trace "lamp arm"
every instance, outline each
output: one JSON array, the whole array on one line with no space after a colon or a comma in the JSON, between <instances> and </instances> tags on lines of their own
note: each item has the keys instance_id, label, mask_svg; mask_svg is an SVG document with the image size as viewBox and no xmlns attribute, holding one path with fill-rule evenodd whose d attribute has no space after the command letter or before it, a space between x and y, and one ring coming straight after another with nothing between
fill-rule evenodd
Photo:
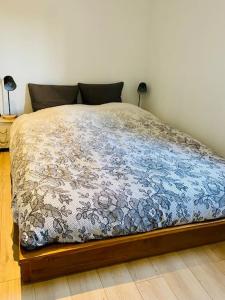
<instances>
[{"instance_id":1,"label":"lamp arm","mask_svg":"<svg viewBox=\"0 0 225 300\"><path fill-rule=\"evenodd\" d=\"M3 84L3 80L4 79L0 78L0 82L1 92L1 98L0 96L1 100L1 104L0 106L1 108L0 115L4 113L4 99Z\"/></svg>"},{"instance_id":2,"label":"lamp arm","mask_svg":"<svg viewBox=\"0 0 225 300\"><path fill-rule=\"evenodd\" d=\"M11 115L10 101L9 92L8 90L8 103L9 115Z\"/></svg>"},{"instance_id":3,"label":"lamp arm","mask_svg":"<svg viewBox=\"0 0 225 300\"><path fill-rule=\"evenodd\" d=\"M139 96L138 107L140 107L141 95L139 92Z\"/></svg>"}]
</instances>

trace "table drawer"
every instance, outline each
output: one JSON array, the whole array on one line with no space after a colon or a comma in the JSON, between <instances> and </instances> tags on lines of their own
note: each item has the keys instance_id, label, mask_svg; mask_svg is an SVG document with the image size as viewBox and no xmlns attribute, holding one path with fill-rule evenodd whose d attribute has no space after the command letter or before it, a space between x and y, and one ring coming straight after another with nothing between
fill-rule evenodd
<instances>
[{"instance_id":1,"label":"table drawer","mask_svg":"<svg viewBox=\"0 0 225 300\"><path fill-rule=\"evenodd\" d=\"M0 149L3 148L9 148L9 139L10 131L10 127L6 126L0 126Z\"/></svg>"}]
</instances>

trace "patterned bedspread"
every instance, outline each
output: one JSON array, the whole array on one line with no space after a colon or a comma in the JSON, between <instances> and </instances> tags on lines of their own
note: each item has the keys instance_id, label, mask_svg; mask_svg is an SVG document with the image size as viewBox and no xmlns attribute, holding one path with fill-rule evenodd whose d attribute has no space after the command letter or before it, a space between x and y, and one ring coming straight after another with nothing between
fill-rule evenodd
<instances>
[{"instance_id":1,"label":"patterned bedspread","mask_svg":"<svg viewBox=\"0 0 225 300\"><path fill-rule=\"evenodd\" d=\"M203 145L189 136L165 124L148 112L130 104L111 103L99 106L74 105L51 108L19 117L12 127L11 142L11 158L13 189L13 203L14 219L19 225L21 245L28 249L32 249L54 242L85 242L89 240L144 232L165 227L225 217L225 160L215 155Z\"/></svg>"}]
</instances>

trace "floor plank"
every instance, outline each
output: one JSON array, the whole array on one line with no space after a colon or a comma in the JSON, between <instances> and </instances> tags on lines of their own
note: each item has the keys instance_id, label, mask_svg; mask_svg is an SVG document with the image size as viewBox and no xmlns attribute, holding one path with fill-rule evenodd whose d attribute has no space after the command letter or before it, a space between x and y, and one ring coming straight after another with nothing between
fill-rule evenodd
<instances>
[{"instance_id":1,"label":"floor plank","mask_svg":"<svg viewBox=\"0 0 225 300\"><path fill-rule=\"evenodd\" d=\"M190 270L185 264L182 260L177 253L173 253L165 255L156 257L152 260L155 267L162 276L166 281L170 288L178 299L194 299L198 300L203 299L210 299L210 298L206 291Z\"/></svg>"},{"instance_id":2,"label":"floor plank","mask_svg":"<svg viewBox=\"0 0 225 300\"><path fill-rule=\"evenodd\" d=\"M52 300L59 299L68 300L72 300L71 294L70 291L67 280L64 276L60 278L51 280L37 283L33 284L33 287L35 296L35 300Z\"/></svg>"},{"instance_id":3,"label":"floor plank","mask_svg":"<svg viewBox=\"0 0 225 300\"><path fill-rule=\"evenodd\" d=\"M211 262L208 260L202 255L196 255L195 251L188 250L180 253L179 254L182 258L184 262L188 267L204 288L210 296L214 299L224 299L225 297L225 276L223 272L218 268L216 263Z\"/></svg>"},{"instance_id":4,"label":"floor plank","mask_svg":"<svg viewBox=\"0 0 225 300\"><path fill-rule=\"evenodd\" d=\"M210 250L214 253L214 255L217 259L218 260L225 260L225 242L221 242L223 243L218 243L210 245L209 246Z\"/></svg>"},{"instance_id":5,"label":"floor plank","mask_svg":"<svg viewBox=\"0 0 225 300\"><path fill-rule=\"evenodd\" d=\"M0 299L3 300L21 300L21 287L20 280L18 279L14 280L12 280L0 283Z\"/></svg>"},{"instance_id":6,"label":"floor plank","mask_svg":"<svg viewBox=\"0 0 225 300\"><path fill-rule=\"evenodd\" d=\"M148 280L139 282L136 283L136 284L144 300L173 300L177 299L175 295L170 288L166 281L163 277L159 277Z\"/></svg>"},{"instance_id":7,"label":"floor plank","mask_svg":"<svg viewBox=\"0 0 225 300\"><path fill-rule=\"evenodd\" d=\"M130 274L125 264L121 264L119 265L113 266L106 268L99 269L98 272L99 275L107 296L107 299L111 300L114 299L122 300L138 299L136 300L142 299L141 295L135 284L132 279Z\"/></svg>"},{"instance_id":8,"label":"floor plank","mask_svg":"<svg viewBox=\"0 0 225 300\"><path fill-rule=\"evenodd\" d=\"M225 275L225 260L223 261L218 262L220 263L216 263L216 266L220 271L221 272Z\"/></svg>"},{"instance_id":9,"label":"floor plank","mask_svg":"<svg viewBox=\"0 0 225 300\"><path fill-rule=\"evenodd\" d=\"M154 267L150 260L151 259L146 258L144 259L136 260L132 262L127 263L126 266L131 276L134 281L139 281L146 280L159 276L158 272L157 271Z\"/></svg>"},{"instance_id":10,"label":"floor plank","mask_svg":"<svg viewBox=\"0 0 225 300\"><path fill-rule=\"evenodd\" d=\"M97 271L93 271L85 272L68 276L67 280L68 280L70 290L73 297L72 299L75 300L86 300L90 299L97 300L106 300L107 298Z\"/></svg>"},{"instance_id":11,"label":"floor plank","mask_svg":"<svg viewBox=\"0 0 225 300\"><path fill-rule=\"evenodd\" d=\"M6 281L19 278L20 274L18 263L14 259L14 255L16 251L12 238L13 234L13 226L11 210L11 196L10 173L10 169L9 158L8 153L1 153L0 156L0 217L0 226L1 230L0 239L0 282Z\"/></svg>"},{"instance_id":12,"label":"floor plank","mask_svg":"<svg viewBox=\"0 0 225 300\"><path fill-rule=\"evenodd\" d=\"M21 288L21 300L36 300L35 294L35 290L33 285L31 284L27 284L29 285L22 285Z\"/></svg>"}]
</instances>

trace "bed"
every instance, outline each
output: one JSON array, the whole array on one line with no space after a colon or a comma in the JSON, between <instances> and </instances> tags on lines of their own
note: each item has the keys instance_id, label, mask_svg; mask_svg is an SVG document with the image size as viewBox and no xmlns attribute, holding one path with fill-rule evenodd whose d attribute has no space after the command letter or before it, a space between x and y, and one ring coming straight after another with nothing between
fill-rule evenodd
<instances>
[{"instance_id":1,"label":"bed","mask_svg":"<svg viewBox=\"0 0 225 300\"><path fill-rule=\"evenodd\" d=\"M217 241L225 240L225 160L216 155L200 142L162 122L149 112L130 104L120 103L110 103L101 105L65 105L41 110L18 118L12 127L10 150L11 154L12 190L13 198L12 203L14 218L19 230L20 258L22 277L24 281L32 281L102 266L113 263Z\"/></svg>"}]
</instances>

